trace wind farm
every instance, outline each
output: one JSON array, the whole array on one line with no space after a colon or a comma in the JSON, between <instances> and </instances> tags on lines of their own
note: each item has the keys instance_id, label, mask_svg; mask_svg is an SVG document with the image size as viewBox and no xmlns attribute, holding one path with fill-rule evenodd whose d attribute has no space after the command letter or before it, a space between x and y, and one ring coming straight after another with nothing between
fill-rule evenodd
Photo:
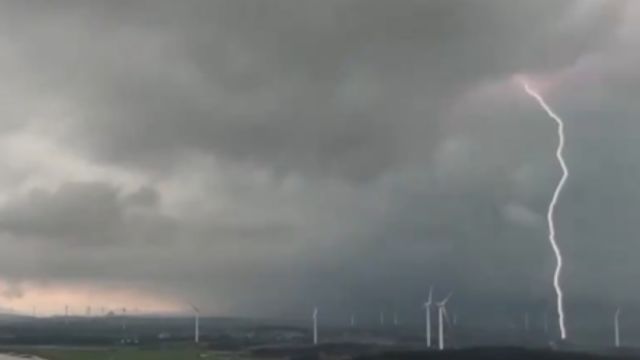
<instances>
[{"instance_id":1,"label":"wind farm","mask_svg":"<svg viewBox=\"0 0 640 360\"><path fill-rule=\"evenodd\" d=\"M631 347L624 347L621 342L620 309L615 310L612 324L613 336L603 333L601 345L584 346L557 342L544 331L543 318L530 317L528 330L524 329L521 309L516 309L512 312L514 319L520 318L519 329L511 328L506 320L501 324L495 319L496 314L485 313L484 317L466 312L464 324L453 325L449 315L453 311L459 311L459 301L450 293L436 301L431 290L432 307L425 305L421 310L436 311L436 333L430 334L428 316L421 316L421 311L403 315L408 320L381 328L375 312L353 325L340 320L339 316L324 312L321 322L318 307L311 308L311 321L293 318L273 319L221 317L210 315L196 307L182 314L157 314L110 312L106 315L87 314L32 317L25 315L10 319L0 316L0 352L35 355L51 359L76 358L89 360L114 355L127 359L139 357L164 359L167 355L187 358L239 356L246 359L299 357L314 358L318 356L380 359L385 357L415 359L440 359L442 355L456 359L473 359L477 356L514 357L526 359L550 358L555 359L582 359L581 354L592 354L584 359L634 359L639 353ZM481 326L493 317L494 327ZM627 328L631 334L640 334L637 329ZM432 348L431 339L437 344Z\"/></svg>"}]
</instances>

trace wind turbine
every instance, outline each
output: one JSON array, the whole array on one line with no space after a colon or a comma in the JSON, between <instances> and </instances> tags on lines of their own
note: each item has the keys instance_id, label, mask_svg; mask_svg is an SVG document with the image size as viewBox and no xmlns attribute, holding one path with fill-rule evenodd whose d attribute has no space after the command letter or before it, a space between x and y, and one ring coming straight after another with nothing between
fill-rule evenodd
<instances>
[{"instance_id":1,"label":"wind turbine","mask_svg":"<svg viewBox=\"0 0 640 360\"><path fill-rule=\"evenodd\" d=\"M314 307L313 314L312 313L313 325L313 344L316 345L318 344L318 308L316 307Z\"/></svg>"},{"instance_id":2,"label":"wind turbine","mask_svg":"<svg viewBox=\"0 0 640 360\"><path fill-rule=\"evenodd\" d=\"M127 312L125 307L123 307L122 310L122 325L123 331L126 330L127 323L126 320L126 316Z\"/></svg>"},{"instance_id":3,"label":"wind turbine","mask_svg":"<svg viewBox=\"0 0 640 360\"><path fill-rule=\"evenodd\" d=\"M384 326L385 320L384 312L382 311L381 310L379 317L381 327L382 326Z\"/></svg>"},{"instance_id":4,"label":"wind turbine","mask_svg":"<svg viewBox=\"0 0 640 360\"><path fill-rule=\"evenodd\" d=\"M397 312L394 312L393 317L393 324L396 328L398 325L398 319Z\"/></svg>"},{"instance_id":5,"label":"wind turbine","mask_svg":"<svg viewBox=\"0 0 640 360\"><path fill-rule=\"evenodd\" d=\"M529 313L527 312L525 312L524 317L524 328L525 332L529 332Z\"/></svg>"},{"instance_id":6,"label":"wind turbine","mask_svg":"<svg viewBox=\"0 0 640 360\"><path fill-rule=\"evenodd\" d=\"M350 325L352 328L355 327L356 323L355 315L353 313L350 318Z\"/></svg>"},{"instance_id":7,"label":"wind turbine","mask_svg":"<svg viewBox=\"0 0 640 360\"><path fill-rule=\"evenodd\" d=\"M431 348L431 307L433 303L432 294L433 296L433 289L431 286L429 290L428 300L424 303L425 313L425 321L426 331L425 329L426 344L427 348Z\"/></svg>"},{"instance_id":8,"label":"wind turbine","mask_svg":"<svg viewBox=\"0 0 640 360\"><path fill-rule=\"evenodd\" d=\"M439 350L444 350L444 318L447 317L446 308L446 304L452 296L452 292L440 302L436 303L438 308L439 332Z\"/></svg>"},{"instance_id":9,"label":"wind turbine","mask_svg":"<svg viewBox=\"0 0 640 360\"><path fill-rule=\"evenodd\" d=\"M199 343L199 324L200 312L198 308L195 305L191 304L191 306L193 310L195 315L194 326L194 341L196 344Z\"/></svg>"},{"instance_id":10,"label":"wind turbine","mask_svg":"<svg viewBox=\"0 0 640 360\"><path fill-rule=\"evenodd\" d=\"M614 316L614 331L615 343L615 347L618 348L620 347L620 337L619 320L619 316L621 312L621 308L617 308L617 309Z\"/></svg>"}]
</instances>

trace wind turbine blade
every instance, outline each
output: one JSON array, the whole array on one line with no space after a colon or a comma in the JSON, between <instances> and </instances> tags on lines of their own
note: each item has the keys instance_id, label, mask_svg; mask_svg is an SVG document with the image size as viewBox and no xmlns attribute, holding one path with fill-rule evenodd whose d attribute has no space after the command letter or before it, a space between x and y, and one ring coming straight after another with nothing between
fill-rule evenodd
<instances>
[{"instance_id":1,"label":"wind turbine blade","mask_svg":"<svg viewBox=\"0 0 640 360\"><path fill-rule=\"evenodd\" d=\"M445 298L444 303L446 304L452 296L453 294L453 292L450 292L452 293L448 293L450 294Z\"/></svg>"},{"instance_id":2,"label":"wind turbine blade","mask_svg":"<svg viewBox=\"0 0 640 360\"><path fill-rule=\"evenodd\" d=\"M446 307L443 306L442 309L444 317L449 328L452 328L451 322L447 312Z\"/></svg>"},{"instance_id":3,"label":"wind turbine blade","mask_svg":"<svg viewBox=\"0 0 640 360\"><path fill-rule=\"evenodd\" d=\"M437 303L442 306L446 305L450 298L452 297L453 293L452 291L451 294L450 292L446 298L444 298L441 302Z\"/></svg>"},{"instance_id":4,"label":"wind turbine blade","mask_svg":"<svg viewBox=\"0 0 640 360\"><path fill-rule=\"evenodd\" d=\"M198 308L199 307L196 307L193 303L189 303L190 307L197 313L199 314L200 312Z\"/></svg>"}]
</instances>

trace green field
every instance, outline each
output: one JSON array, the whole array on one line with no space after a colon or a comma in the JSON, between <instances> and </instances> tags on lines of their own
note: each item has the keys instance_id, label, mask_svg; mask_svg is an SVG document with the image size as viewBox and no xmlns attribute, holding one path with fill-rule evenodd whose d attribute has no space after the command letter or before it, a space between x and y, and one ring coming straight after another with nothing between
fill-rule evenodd
<instances>
[{"instance_id":1,"label":"green field","mask_svg":"<svg viewBox=\"0 0 640 360\"><path fill-rule=\"evenodd\" d=\"M210 352L205 350L192 347L186 348L150 349L122 348L88 349L59 348L43 349L22 349L20 352L34 355L49 360L196 360L246 360L250 358L244 354L236 353Z\"/></svg>"}]
</instances>

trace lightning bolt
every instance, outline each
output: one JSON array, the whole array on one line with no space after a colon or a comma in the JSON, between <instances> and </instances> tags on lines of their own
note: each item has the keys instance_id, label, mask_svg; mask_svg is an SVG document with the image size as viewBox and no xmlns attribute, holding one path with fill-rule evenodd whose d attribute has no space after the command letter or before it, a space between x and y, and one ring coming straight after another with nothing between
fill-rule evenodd
<instances>
[{"instance_id":1,"label":"lightning bolt","mask_svg":"<svg viewBox=\"0 0 640 360\"><path fill-rule=\"evenodd\" d=\"M560 280L563 264L563 259L562 254L556 240L556 232L554 220L555 209L560 195L569 176L569 171L563 156L563 152L565 144L564 122L551 108L537 91L531 87L525 79L519 79L526 93L537 101L540 106L547 114L551 118L556 122L557 126L558 140L559 138L556 154L557 159L562 169L563 174L556 187L549 205L547 214L547 218L549 229L549 240L555 254L556 260L556 266L553 279L553 283L557 297L557 310L561 339L566 339L567 333L566 329L562 288L560 284Z\"/></svg>"}]
</instances>

